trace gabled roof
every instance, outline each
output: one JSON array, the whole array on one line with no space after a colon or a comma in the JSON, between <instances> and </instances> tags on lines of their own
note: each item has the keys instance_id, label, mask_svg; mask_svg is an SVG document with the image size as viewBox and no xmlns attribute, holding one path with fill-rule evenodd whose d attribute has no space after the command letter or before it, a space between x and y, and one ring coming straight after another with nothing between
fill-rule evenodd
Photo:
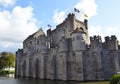
<instances>
[{"instance_id":1,"label":"gabled roof","mask_svg":"<svg viewBox=\"0 0 120 84\"><path fill-rule=\"evenodd\" d=\"M40 36L45 35L45 34L41 28L38 30L38 31L27 37L24 41L29 40L27 39L38 38Z\"/></svg>"},{"instance_id":2,"label":"gabled roof","mask_svg":"<svg viewBox=\"0 0 120 84\"><path fill-rule=\"evenodd\" d=\"M41 28L39 30L33 34L33 37L37 38L42 35L46 35L45 34Z\"/></svg>"}]
</instances>

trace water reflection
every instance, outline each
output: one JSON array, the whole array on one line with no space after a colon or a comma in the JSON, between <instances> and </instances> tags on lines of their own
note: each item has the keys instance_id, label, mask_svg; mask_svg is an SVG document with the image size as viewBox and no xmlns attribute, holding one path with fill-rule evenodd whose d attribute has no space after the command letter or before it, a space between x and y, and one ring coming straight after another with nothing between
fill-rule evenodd
<instances>
[{"instance_id":1,"label":"water reflection","mask_svg":"<svg viewBox=\"0 0 120 84\"><path fill-rule=\"evenodd\" d=\"M32 79L28 78L30 79L26 78L22 78L16 79L5 77L0 77L0 84L110 84L107 82L96 82L92 83L94 82L91 82L87 83L89 82L85 83L81 82L69 81L61 81L55 80L57 81L48 80L34 79L30 78Z\"/></svg>"},{"instance_id":2,"label":"water reflection","mask_svg":"<svg viewBox=\"0 0 120 84\"><path fill-rule=\"evenodd\" d=\"M63 81L53 80L55 81L51 80L47 80L35 79L27 79L29 78L21 79L23 78L19 79L20 80L16 79L18 81L19 81L20 84L25 84L23 83L28 84L80 84L80 82L70 81Z\"/></svg>"},{"instance_id":3,"label":"water reflection","mask_svg":"<svg viewBox=\"0 0 120 84\"><path fill-rule=\"evenodd\" d=\"M0 77L0 84L81 84L79 82L67 81L57 81L47 80L33 79L13 79L5 77Z\"/></svg>"}]
</instances>

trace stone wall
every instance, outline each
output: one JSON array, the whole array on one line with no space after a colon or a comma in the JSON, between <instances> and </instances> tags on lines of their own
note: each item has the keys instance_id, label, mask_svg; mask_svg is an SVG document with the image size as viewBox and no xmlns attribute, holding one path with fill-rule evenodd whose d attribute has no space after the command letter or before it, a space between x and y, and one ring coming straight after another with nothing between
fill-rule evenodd
<instances>
[{"instance_id":1,"label":"stone wall","mask_svg":"<svg viewBox=\"0 0 120 84\"><path fill-rule=\"evenodd\" d=\"M119 71L120 71L120 48L117 43L117 38L114 36L109 37L105 37L105 42L102 42L101 38L100 36L96 36L90 37L90 43L89 41L87 21L88 20L84 20L84 22L77 20L74 14L69 14L67 18L60 25L56 26L56 29L52 30L51 29L47 30L47 37L44 33L42 29L41 29L28 37L28 38L24 40L23 45L23 49L19 49L16 53L16 58L15 75L18 76L22 76L36 78L46 79L50 79L55 80L55 79L62 80L70 80L83 81L104 80L108 80L111 76Z\"/></svg>"}]
</instances>

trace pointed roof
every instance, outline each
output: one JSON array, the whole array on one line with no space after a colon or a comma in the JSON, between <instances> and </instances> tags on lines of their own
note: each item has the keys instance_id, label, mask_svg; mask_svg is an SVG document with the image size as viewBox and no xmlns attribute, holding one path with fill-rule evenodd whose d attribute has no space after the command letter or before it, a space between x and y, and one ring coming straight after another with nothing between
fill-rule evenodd
<instances>
[{"instance_id":1,"label":"pointed roof","mask_svg":"<svg viewBox=\"0 0 120 84\"><path fill-rule=\"evenodd\" d=\"M38 37L46 34L44 32L41 27L38 31L27 37L24 41L24 42L29 39L35 38L39 38Z\"/></svg>"},{"instance_id":2,"label":"pointed roof","mask_svg":"<svg viewBox=\"0 0 120 84\"><path fill-rule=\"evenodd\" d=\"M33 37L37 38L42 35L45 35L44 31L43 31L41 27L38 31L33 34Z\"/></svg>"}]
</instances>

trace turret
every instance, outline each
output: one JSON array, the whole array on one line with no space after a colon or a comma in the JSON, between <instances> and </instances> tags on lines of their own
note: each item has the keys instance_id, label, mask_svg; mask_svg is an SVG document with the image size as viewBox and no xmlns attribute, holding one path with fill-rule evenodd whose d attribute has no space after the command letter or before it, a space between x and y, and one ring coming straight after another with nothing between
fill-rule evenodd
<instances>
[{"instance_id":1,"label":"turret","mask_svg":"<svg viewBox=\"0 0 120 84\"><path fill-rule=\"evenodd\" d=\"M86 43L87 45L86 38L86 34L82 29L78 28L77 28L71 33L72 43L72 49L73 51L78 50L86 50Z\"/></svg>"},{"instance_id":2,"label":"turret","mask_svg":"<svg viewBox=\"0 0 120 84\"><path fill-rule=\"evenodd\" d=\"M51 35L51 29L48 29L47 32L47 36L50 37Z\"/></svg>"},{"instance_id":3,"label":"turret","mask_svg":"<svg viewBox=\"0 0 120 84\"><path fill-rule=\"evenodd\" d=\"M86 24L88 24L88 20L86 19L84 19L85 28L88 29L88 25Z\"/></svg>"},{"instance_id":4,"label":"turret","mask_svg":"<svg viewBox=\"0 0 120 84\"><path fill-rule=\"evenodd\" d=\"M72 32L75 28L75 20L76 18L74 14L72 13L73 14L70 13L67 18L66 21L67 19L67 25L69 29L67 30L70 32Z\"/></svg>"}]
</instances>

